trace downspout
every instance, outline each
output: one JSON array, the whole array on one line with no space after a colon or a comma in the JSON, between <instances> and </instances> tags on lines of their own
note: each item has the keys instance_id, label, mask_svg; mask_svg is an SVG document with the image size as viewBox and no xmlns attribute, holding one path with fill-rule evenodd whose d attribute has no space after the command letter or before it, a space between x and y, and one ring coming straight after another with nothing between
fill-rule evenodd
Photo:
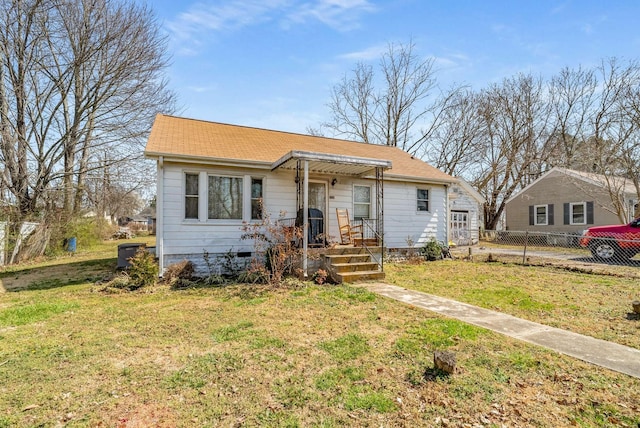
<instances>
[{"instance_id":1,"label":"downspout","mask_svg":"<svg viewBox=\"0 0 640 428\"><path fill-rule=\"evenodd\" d=\"M449 195L448 191L450 185L446 184L444 185L445 189L445 242L445 246L448 246L450 241L449 232L450 213L449 200Z\"/></svg>"},{"instance_id":2,"label":"downspout","mask_svg":"<svg viewBox=\"0 0 640 428\"><path fill-rule=\"evenodd\" d=\"M159 156L157 164L157 183L156 206L156 255L159 261L159 276L162 277L164 269L163 244L163 206L164 194L163 192L164 184L163 180L164 174L163 156Z\"/></svg>"},{"instance_id":3,"label":"downspout","mask_svg":"<svg viewBox=\"0 0 640 428\"><path fill-rule=\"evenodd\" d=\"M303 272L305 281L308 277L308 232L309 228L308 221L308 215L309 191L308 180L309 176L308 171L308 160L304 160L303 197Z\"/></svg>"}]
</instances>

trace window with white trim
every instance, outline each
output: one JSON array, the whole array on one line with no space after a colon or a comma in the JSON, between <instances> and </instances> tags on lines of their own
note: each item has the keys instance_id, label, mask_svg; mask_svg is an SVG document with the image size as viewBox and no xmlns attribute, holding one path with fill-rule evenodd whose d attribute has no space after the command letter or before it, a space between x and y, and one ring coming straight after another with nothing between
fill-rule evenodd
<instances>
[{"instance_id":1,"label":"window with white trim","mask_svg":"<svg viewBox=\"0 0 640 428\"><path fill-rule=\"evenodd\" d=\"M548 225L548 206L546 205L537 205L535 206L534 207L534 215L535 213L534 220L535 220L534 224L537 225Z\"/></svg>"},{"instance_id":2,"label":"window with white trim","mask_svg":"<svg viewBox=\"0 0 640 428\"><path fill-rule=\"evenodd\" d=\"M585 202L581 202L577 203L570 203L570 225L586 225L586 213L587 211Z\"/></svg>"},{"instance_id":3,"label":"window with white trim","mask_svg":"<svg viewBox=\"0 0 640 428\"><path fill-rule=\"evenodd\" d=\"M258 220L263 218L263 178L257 178L251 177L251 220Z\"/></svg>"},{"instance_id":4,"label":"window with white trim","mask_svg":"<svg viewBox=\"0 0 640 428\"><path fill-rule=\"evenodd\" d=\"M195 173L185 173L185 219L198 219L199 195L199 174Z\"/></svg>"},{"instance_id":5,"label":"window with white trim","mask_svg":"<svg viewBox=\"0 0 640 428\"><path fill-rule=\"evenodd\" d=\"M237 219L241 220L243 217L243 177L236 177L208 175L208 219Z\"/></svg>"},{"instance_id":6,"label":"window with white trim","mask_svg":"<svg viewBox=\"0 0 640 428\"><path fill-rule=\"evenodd\" d=\"M429 210L429 190L427 189L422 189L418 188L417 191L417 211L420 212L428 212Z\"/></svg>"},{"instance_id":7,"label":"window with white trim","mask_svg":"<svg viewBox=\"0 0 640 428\"><path fill-rule=\"evenodd\" d=\"M359 220L365 218L370 218L371 196L371 186L354 185L353 194L353 206L354 210L353 215L354 219Z\"/></svg>"}]
</instances>

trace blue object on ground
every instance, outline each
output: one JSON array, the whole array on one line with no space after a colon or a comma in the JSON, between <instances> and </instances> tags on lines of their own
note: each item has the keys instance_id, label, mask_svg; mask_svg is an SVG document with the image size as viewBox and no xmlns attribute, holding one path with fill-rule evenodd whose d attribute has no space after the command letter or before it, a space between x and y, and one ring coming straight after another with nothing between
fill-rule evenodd
<instances>
[{"instance_id":1,"label":"blue object on ground","mask_svg":"<svg viewBox=\"0 0 640 428\"><path fill-rule=\"evenodd\" d=\"M76 243L77 245L76 237L71 237L66 240L66 251L71 252L75 252L76 250Z\"/></svg>"}]
</instances>

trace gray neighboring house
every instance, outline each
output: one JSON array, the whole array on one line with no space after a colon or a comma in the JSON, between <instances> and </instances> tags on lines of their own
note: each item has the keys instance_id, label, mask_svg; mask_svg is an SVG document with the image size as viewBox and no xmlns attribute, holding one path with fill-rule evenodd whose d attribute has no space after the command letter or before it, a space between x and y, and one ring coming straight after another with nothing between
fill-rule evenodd
<instances>
[{"instance_id":1,"label":"gray neighboring house","mask_svg":"<svg viewBox=\"0 0 640 428\"><path fill-rule=\"evenodd\" d=\"M578 233L592 226L623 223L617 214L616 205L620 206L624 213L624 222L632 221L638 209L638 196L631 181L620 177L613 177L562 168L554 167L507 201L505 209L507 230L522 231Z\"/></svg>"},{"instance_id":2,"label":"gray neighboring house","mask_svg":"<svg viewBox=\"0 0 640 428\"><path fill-rule=\"evenodd\" d=\"M448 193L449 205L450 227L449 240L457 245L473 245L479 242L480 229L484 224L484 205L486 201L482 195L478 192L467 182L461 178L457 178L458 181L450 186Z\"/></svg>"}]
</instances>

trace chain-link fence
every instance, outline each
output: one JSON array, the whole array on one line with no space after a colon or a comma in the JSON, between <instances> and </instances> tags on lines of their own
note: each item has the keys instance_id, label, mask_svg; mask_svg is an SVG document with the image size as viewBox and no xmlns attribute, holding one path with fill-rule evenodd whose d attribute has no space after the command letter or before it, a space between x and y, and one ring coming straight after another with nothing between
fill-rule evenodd
<instances>
[{"instance_id":1,"label":"chain-link fence","mask_svg":"<svg viewBox=\"0 0 640 428\"><path fill-rule=\"evenodd\" d=\"M596 237L567 233L548 233L525 231L486 231L481 234L479 244L472 247L460 247L454 250L454 255L458 257L480 257L517 263L530 264L548 264L561 265L569 267L588 266L594 270L605 270L609 272L640 277L640 238L626 236L616 237Z\"/></svg>"}]
</instances>

